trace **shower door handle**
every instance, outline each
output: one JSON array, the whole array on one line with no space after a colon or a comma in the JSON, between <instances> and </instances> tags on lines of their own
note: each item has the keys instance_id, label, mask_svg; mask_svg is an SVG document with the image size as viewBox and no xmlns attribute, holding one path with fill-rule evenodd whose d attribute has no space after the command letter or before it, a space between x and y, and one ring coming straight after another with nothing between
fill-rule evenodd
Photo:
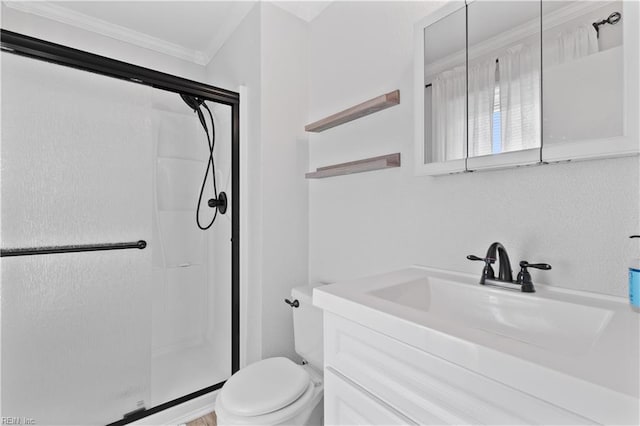
<instances>
[{"instance_id":1,"label":"shower door handle","mask_svg":"<svg viewBox=\"0 0 640 426\"><path fill-rule=\"evenodd\" d=\"M0 249L0 257L24 256L49 254L70 253L96 251L118 250L127 249L145 249L148 243L144 240L140 240L135 242L107 243L100 244L78 245L47 246L41 247L14 248L4 249Z\"/></svg>"}]
</instances>

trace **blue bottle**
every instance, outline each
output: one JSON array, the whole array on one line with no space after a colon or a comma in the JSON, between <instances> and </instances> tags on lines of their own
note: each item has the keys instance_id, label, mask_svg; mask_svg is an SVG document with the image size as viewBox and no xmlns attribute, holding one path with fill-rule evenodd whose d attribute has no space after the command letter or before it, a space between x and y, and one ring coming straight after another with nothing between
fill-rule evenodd
<instances>
[{"instance_id":1,"label":"blue bottle","mask_svg":"<svg viewBox=\"0 0 640 426\"><path fill-rule=\"evenodd\" d=\"M632 309L636 311L640 312L640 259L634 259L631 263L629 267L629 299ZM640 238L640 235L634 235L629 238Z\"/></svg>"}]
</instances>

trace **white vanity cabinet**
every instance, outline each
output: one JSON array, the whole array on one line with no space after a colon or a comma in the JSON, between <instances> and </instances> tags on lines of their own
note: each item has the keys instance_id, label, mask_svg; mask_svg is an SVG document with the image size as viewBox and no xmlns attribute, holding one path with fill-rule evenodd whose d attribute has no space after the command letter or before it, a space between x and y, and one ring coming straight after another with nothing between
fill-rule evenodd
<instances>
[{"instance_id":1,"label":"white vanity cabinet","mask_svg":"<svg viewBox=\"0 0 640 426\"><path fill-rule=\"evenodd\" d=\"M329 366L325 371L325 424L330 425L407 425L416 423L371 393Z\"/></svg>"},{"instance_id":2,"label":"white vanity cabinet","mask_svg":"<svg viewBox=\"0 0 640 426\"><path fill-rule=\"evenodd\" d=\"M365 424L369 425L412 424L594 424L591 420L486 377L332 313L325 311L324 322L325 350L325 421L327 425Z\"/></svg>"},{"instance_id":3,"label":"white vanity cabinet","mask_svg":"<svg viewBox=\"0 0 640 426\"><path fill-rule=\"evenodd\" d=\"M554 424L613 424L640 425L640 316L630 309L626 299L536 284L536 293L522 293L479 285L477 275L418 266L414 266L390 272L314 288L313 303L324 311L325 417L327 424Z\"/></svg>"}]
</instances>

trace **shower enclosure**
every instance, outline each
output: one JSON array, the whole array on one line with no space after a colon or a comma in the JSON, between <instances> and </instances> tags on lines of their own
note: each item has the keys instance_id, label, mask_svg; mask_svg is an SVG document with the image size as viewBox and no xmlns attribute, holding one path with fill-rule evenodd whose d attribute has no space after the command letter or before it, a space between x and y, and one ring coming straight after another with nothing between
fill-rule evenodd
<instances>
[{"instance_id":1,"label":"shower enclosure","mask_svg":"<svg viewBox=\"0 0 640 426\"><path fill-rule=\"evenodd\" d=\"M2 101L0 235L2 254L0 269L0 415L43 424L124 424L217 389L239 368L239 180L239 97L236 93L2 30ZM214 195L209 145L199 118L179 94L207 102L214 123L205 113L208 130L215 129L213 155L217 191ZM209 223L217 211L206 203L223 190L229 199L225 215L221 208L211 228L203 231L196 224L196 214L202 223ZM200 211L196 210L205 171L209 170L203 189L204 197Z\"/></svg>"}]
</instances>

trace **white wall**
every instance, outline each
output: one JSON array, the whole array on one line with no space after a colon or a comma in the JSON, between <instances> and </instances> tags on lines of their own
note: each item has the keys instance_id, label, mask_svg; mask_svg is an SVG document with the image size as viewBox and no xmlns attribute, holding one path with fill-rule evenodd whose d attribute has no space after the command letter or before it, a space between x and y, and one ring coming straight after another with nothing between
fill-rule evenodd
<instances>
[{"instance_id":1,"label":"white wall","mask_svg":"<svg viewBox=\"0 0 640 426\"><path fill-rule=\"evenodd\" d=\"M311 181L309 185L309 281L331 281L372 274L412 264L419 264L480 274L481 265L465 260L467 254L483 255L491 242L500 241L506 246L514 264L521 259L552 264L554 270L534 273L534 281L570 288L583 289L622 296L626 294L628 259L635 255L627 236L639 231L638 184L638 158L628 158L534 167L437 177L413 177L412 39L413 23L437 8L440 3L422 2L335 2L310 25L309 122L396 88L401 90L401 105L310 137L310 168L389 153L402 152L402 168Z\"/></svg>"},{"instance_id":2,"label":"white wall","mask_svg":"<svg viewBox=\"0 0 640 426\"><path fill-rule=\"evenodd\" d=\"M261 41L260 37L261 21L261 7L255 6L244 19L207 66L206 71L206 82L216 82L219 86L235 90L241 85L247 86L248 116L240 119L249 121L246 150L247 164L242 165L245 169L241 171L241 178L248 178L246 199L248 204L241 204L241 215L249 215L246 229L241 229L241 241L247 241L249 246L246 258L240 261L247 263L248 276L241 276L241 300L241 342L244 361L248 363L261 359L262 346L261 333L261 317L262 313L261 290L262 217L262 196L261 173L262 168L260 135L261 111Z\"/></svg>"},{"instance_id":3,"label":"white wall","mask_svg":"<svg viewBox=\"0 0 640 426\"><path fill-rule=\"evenodd\" d=\"M306 170L308 158L308 141L303 130L307 116L308 92L308 27L305 22L266 2L263 6L262 43L262 165L263 207L262 212L264 231L262 269L263 290L262 295L263 309L262 334L263 344L262 353L263 357L278 355L294 356L292 318L291 308L284 303L283 299L290 296L290 288L307 284L308 267L308 187L303 177Z\"/></svg>"},{"instance_id":4,"label":"white wall","mask_svg":"<svg viewBox=\"0 0 640 426\"><path fill-rule=\"evenodd\" d=\"M307 167L307 143L303 130L306 118L307 94L307 25L296 17L268 3L260 3L253 9L207 67L207 80L232 89L240 85L247 85L249 106L248 153L248 163L242 166L248 171L248 204L241 206L243 214L249 214L247 228L240 231L248 235L249 253L247 282L246 308L243 316L247 321L245 335L242 339L246 346L246 361L250 363L263 358L276 355L294 356L291 308L282 302L289 295L292 287L307 284L308 240L308 198L306 182L302 178Z\"/></svg>"}]
</instances>

